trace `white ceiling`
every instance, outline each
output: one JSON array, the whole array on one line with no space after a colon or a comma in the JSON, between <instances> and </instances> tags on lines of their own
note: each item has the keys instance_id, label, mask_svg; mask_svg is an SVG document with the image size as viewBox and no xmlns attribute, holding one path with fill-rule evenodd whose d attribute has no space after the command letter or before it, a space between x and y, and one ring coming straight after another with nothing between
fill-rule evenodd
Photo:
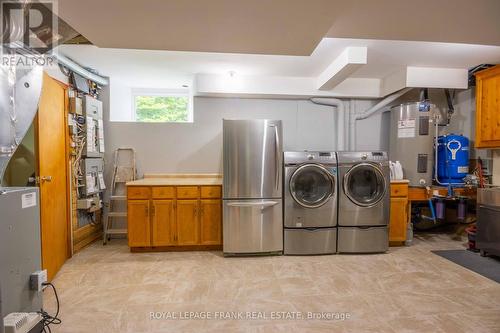
<instances>
[{"instance_id":1,"label":"white ceiling","mask_svg":"<svg viewBox=\"0 0 500 333\"><path fill-rule=\"evenodd\" d=\"M272 0L105 0L65 0L58 3L59 15L74 28L99 47L131 49L141 49L268 54L310 55L322 37L373 39L382 40L406 40L461 43L491 45L500 45L500 0ZM278 62L295 65L296 60L274 59Z\"/></svg>"},{"instance_id":2,"label":"white ceiling","mask_svg":"<svg viewBox=\"0 0 500 333\"><path fill-rule=\"evenodd\" d=\"M430 41L492 45L500 45L500 0L365 0L356 0L342 1L336 1L334 22L326 37L364 38L398 40Z\"/></svg>"},{"instance_id":3,"label":"white ceiling","mask_svg":"<svg viewBox=\"0 0 500 333\"><path fill-rule=\"evenodd\" d=\"M310 56L289 56L197 52L165 51L119 49L100 48L89 45L64 45L59 47L58 51L83 65L96 69L103 75L139 83L161 77L167 78L175 82L182 82L194 74L202 73L211 74L227 74L232 71L239 75L302 77L317 77L347 46L366 46L368 50L368 64L364 65L350 76L357 78L383 78L406 66L453 68L468 68L483 63L500 63L500 46L491 46L450 43L348 39L324 38Z\"/></svg>"},{"instance_id":4,"label":"white ceiling","mask_svg":"<svg viewBox=\"0 0 500 333\"><path fill-rule=\"evenodd\" d=\"M59 0L58 15L94 44L101 47L143 49L218 52L234 52L241 53L309 55L321 39L325 36L332 24L333 18L331 14L335 9L335 1L328 0L160 0L85 0Z\"/></svg>"}]
</instances>

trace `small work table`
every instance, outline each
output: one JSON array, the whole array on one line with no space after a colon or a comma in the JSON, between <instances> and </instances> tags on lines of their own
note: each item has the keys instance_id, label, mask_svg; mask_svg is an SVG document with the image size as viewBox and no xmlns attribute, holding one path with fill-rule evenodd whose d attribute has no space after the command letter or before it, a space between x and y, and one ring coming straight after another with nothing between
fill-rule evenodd
<instances>
[{"instance_id":1,"label":"small work table","mask_svg":"<svg viewBox=\"0 0 500 333\"><path fill-rule=\"evenodd\" d=\"M411 222L411 206L413 202L419 202L426 201L434 196L440 196L447 197L449 188L441 186L433 186L428 189L423 187L415 187L409 186L409 180L392 180L390 186L391 190L390 201L390 222L389 241L391 246L398 246L403 245L407 239L407 233L408 227ZM473 187L458 187L452 189L454 196L459 196L466 197L471 200L476 200L477 189Z\"/></svg>"}]
</instances>

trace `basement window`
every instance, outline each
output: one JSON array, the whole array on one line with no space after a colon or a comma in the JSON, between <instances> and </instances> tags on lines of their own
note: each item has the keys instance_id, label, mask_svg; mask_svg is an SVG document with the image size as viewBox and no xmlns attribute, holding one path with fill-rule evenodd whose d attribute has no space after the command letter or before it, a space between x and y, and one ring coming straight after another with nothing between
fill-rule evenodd
<instances>
[{"instance_id":1,"label":"basement window","mask_svg":"<svg viewBox=\"0 0 500 333\"><path fill-rule=\"evenodd\" d=\"M133 119L137 122L160 122L183 123L193 122L192 101L189 91L185 90L146 90L142 89L133 92Z\"/></svg>"}]
</instances>

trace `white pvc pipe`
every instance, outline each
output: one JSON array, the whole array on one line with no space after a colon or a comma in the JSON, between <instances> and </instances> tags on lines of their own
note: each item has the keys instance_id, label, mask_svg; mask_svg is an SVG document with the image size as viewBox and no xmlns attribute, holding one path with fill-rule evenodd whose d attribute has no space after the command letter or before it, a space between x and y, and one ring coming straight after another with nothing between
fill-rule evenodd
<instances>
[{"instance_id":1,"label":"white pvc pipe","mask_svg":"<svg viewBox=\"0 0 500 333\"><path fill-rule=\"evenodd\" d=\"M387 106L398 98L405 94L409 91L413 89L411 88L405 88L384 98L381 101L362 113L357 115L356 114L355 120L360 120L365 119L369 117L382 109Z\"/></svg>"},{"instance_id":2,"label":"white pvc pipe","mask_svg":"<svg viewBox=\"0 0 500 333\"><path fill-rule=\"evenodd\" d=\"M337 108L337 150L342 151L346 150L346 135L345 133L347 129L345 125L345 116L344 103L342 100L333 98L310 98L311 101L316 104L323 105L332 106Z\"/></svg>"},{"instance_id":3,"label":"white pvc pipe","mask_svg":"<svg viewBox=\"0 0 500 333\"><path fill-rule=\"evenodd\" d=\"M411 88L405 88L401 90L386 97L376 104L367 110L360 114L355 115L353 110L352 116L352 120L349 125L350 141L350 149L355 151L356 145L356 121L359 120L365 119L369 117L382 110L397 99L413 89Z\"/></svg>"},{"instance_id":4,"label":"white pvc pipe","mask_svg":"<svg viewBox=\"0 0 500 333\"><path fill-rule=\"evenodd\" d=\"M337 105L337 113L338 117L337 126L337 150L340 151L346 150L345 136L344 132L345 132L344 122L345 124L345 113L344 108ZM343 103L338 104L343 105Z\"/></svg>"},{"instance_id":5,"label":"white pvc pipe","mask_svg":"<svg viewBox=\"0 0 500 333\"><path fill-rule=\"evenodd\" d=\"M350 148L349 135L348 128L349 130L350 112L350 105L349 108L346 110L344 110L344 123L342 127L343 127L344 141L345 150L349 150Z\"/></svg>"},{"instance_id":6,"label":"white pvc pipe","mask_svg":"<svg viewBox=\"0 0 500 333\"><path fill-rule=\"evenodd\" d=\"M353 101L352 100L350 104L349 117L349 123L348 125L350 138L349 136L349 150L354 151L358 150L357 149L356 144L356 114Z\"/></svg>"},{"instance_id":7,"label":"white pvc pipe","mask_svg":"<svg viewBox=\"0 0 500 333\"><path fill-rule=\"evenodd\" d=\"M356 149L356 121L359 120L365 119L380 111L400 97L409 92L413 88L405 88L386 97L367 110L360 114L356 114L351 102L349 114L345 114L344 106L342 100L334 98L310 98L311 101L316 104L332 106L337 108L338 112L337 131L338 139L337 150L342 151L348 149L352 151Z\"/></svg>"}]
</instances>

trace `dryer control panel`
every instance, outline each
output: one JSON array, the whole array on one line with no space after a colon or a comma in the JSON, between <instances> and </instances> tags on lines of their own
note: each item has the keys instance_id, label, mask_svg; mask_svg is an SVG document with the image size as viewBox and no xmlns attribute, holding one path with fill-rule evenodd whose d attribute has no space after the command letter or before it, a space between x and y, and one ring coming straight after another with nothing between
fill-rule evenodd
<instances>
[{"instance_id":1,"label":"dryer control panel","mask_svg":"<svg viewBox=\"0 0 500 333\"><path fill-rule=\"evenodd\" d=\"M340 164L345 163L350 163L369 162L373 162L384 163L388 161L388 157L387 152L381 151L376 151L374 152L338 152L338 160Z\"/></svg>"},{"instance_id":2,"label":"dryer control panel","mask_svg":"<svg viewBox=\"0 0 500 333\"><path fill-rule=\"evenodd\" d=\"M376 161L383 161L387 160L387 153L385 152L372 152L371 154L371 158L369 158L369 160Z\"/></svg>"}]
</instances>

